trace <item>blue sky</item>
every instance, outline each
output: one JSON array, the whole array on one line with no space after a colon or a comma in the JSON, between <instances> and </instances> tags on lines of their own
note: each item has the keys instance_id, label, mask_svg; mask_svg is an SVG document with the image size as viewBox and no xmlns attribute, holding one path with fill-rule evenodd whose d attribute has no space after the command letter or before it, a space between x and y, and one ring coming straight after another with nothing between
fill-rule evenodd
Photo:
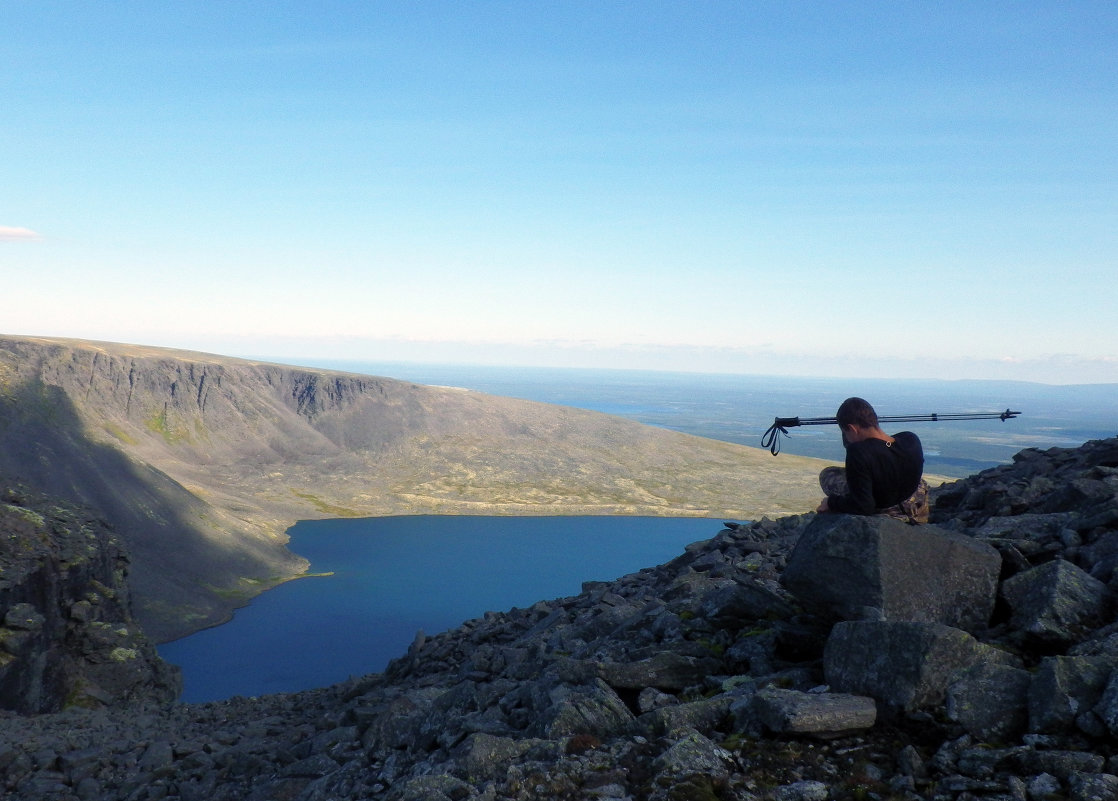
<instances>
[{"instance_id":1,"label":"blue sky","mask_svg":"<svg viewBox=\"0 0 1118 801\"><path fill-rule=\"evenodd\" d=\"M124 341L253 356L592 366L814 375L1018 378L1056 383L1118 381L1118 6L1111 2L588 2L174 3L0 2L0 332Z\"/></svg>"}]
</instances>

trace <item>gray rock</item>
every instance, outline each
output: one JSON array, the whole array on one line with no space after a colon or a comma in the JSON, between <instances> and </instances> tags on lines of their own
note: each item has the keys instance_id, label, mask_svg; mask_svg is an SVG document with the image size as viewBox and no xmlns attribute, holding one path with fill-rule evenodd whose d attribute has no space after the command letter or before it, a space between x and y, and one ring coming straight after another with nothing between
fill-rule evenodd
<instances>
[{"instance_id":1,"label":"gray rock","mask_svg":"<svg viewBox=\"0 0 1118 801\"><path fill-rule=\"evenodd\" d=\"M1000 544L1010 543L1018 552L1028 557L1040 558L1060 552L1064 548L1062 537L1073 521L1073 516L1068 513L1050 513L1046 514L1026 513L992 517L972 531L975 537L982 540Z\"/></svg>"},{"instance_id":2,"label":"gray rock","mask_svg":"<svg viewBox=\"0 0 1118 801\"><path fill-rule=\"evenodd\" d=\"M464 750L463 761L470 780L475 781L493 778L498 774L503 766L522 755L536 745L539 741L531 739L517 739L495 736L484 733L475 733L466 738L463 744Z\"/></svg>"},{"instance_id":3,"label":"gray rock","mask_svg":"<svg viewBox=\"0 0 1118 801\"><path fill-rule=\"evenodd\" d=\"M890 621L914 621L940 623L973 632L985 627L994 608L1001 557L996 550L987 544L936 526L912 526L890 518L841 515L819 515L803 532L782 575L783 584L806 608L847 620L866 618L865 608L879 610L879 618Z\"/></svg>"},{"instance_id":4,"label":"gray rock","mask_svg":"<svg viewBox=\"0 0 1118 801\"><path fill-rule=\"evenodd\" d=\"M1094 708L1095 712L1113 736L1118 737L1118 669L1112 670L1100 699Z\"/></svg>"},{"instance_id":5,"label":"gray rock","mask_svg":"<svg viewBox=\"0 0 1118 801\"><path fill-rule=\"evenodd\" d=\"M700 608L703 616L722 626L740 626L750 621L784 618L791 616L794 610L791 604L777 593L761 584L751 580L744 580L711 589L704 594L700 602Z\"/></svg>"},{"instance_id":6,"label":"gray rock","mask_svg":"<svg viewBox=\"0 0 1118 801\"><path fill-rule=\"evenodd\" d=\"M951 796L958 795L963 798L972 797L978 794L985 796L1003 791L1007 788L1000 781L977 779L960 775L949 775L940 779L936 784L936 797Z\"/></svg>"},{"instance_id":7,"label":"gray rock","mask_svg":"<svg viewBox=\"0 0 1118 801\"><path fill-rule=\"evenodd\" d=\"M830 795L830 788L822 782L811 780L803 780L774 788L773 795L775 801L825 801Z\"/></svg>"},{"instance_id":8,"label":"gray rock","mask_svg":"<svg viewBox=\"0 0 1118 801\"><path fill-rule=\"evenodd\" d=\"M1101 623L1107 606L1109 592L1106 585L1064 559L1056 559L1006 580L1002 585L1001 592L1011 610L1011 625L1040 643L1060 645L1070 644Z\"/></svg>"},{"instance_id":9,"label":"gray rock","mask_svg":"<svg viewBox=\"0 0 1118 801\"><path fill-rule=\"evenodd\" d=\"M390 793L387 797L392 801L459 801L470 796L470 786L458 778L448 775L428 775L410 779L400 790Z\"/></svg>"},{"instance_id":10,"label":"gray rock","mask_svg":"<svg viewBox=\"0 0 1118 801\"><path fill-rule=\"evenodd\" d=\"M338 770L338 763L325 754L316 753L284 767L282 775L289 778L319 778Z\"/></svg>"},{"instance_id":11,"label":"gray rock","mask_svg":"<svg viewBox=\"0 0 1118 801\"><path fill-rule=\"evenodd\" d=\"M545 737L552 739L579 734L587 734L600 737L614 735L628 729L636 718L618 695L604 681L598 680L595 684L575 689L560 686L552 695L553 705L544 716Z\"/></svg>"},{"instance_id":12,"label":"gray rock","mask_svg":"<svg viewBox=\"0 0 1118 801\"><path fill-rule=\"evenodd\" d=\"M1048 773L1040 773L1032 778L1027 784L1027 790L1030 801L1046 801L1059 794L1062 788L1058 778Z\"/></svg>"},{"instance_id":13,"label":"gray rock","mask_svg":"<svg viewBox=\"0 0 1118 801\"><path fill-rule=\"evenodd\" d=\"M36 610L35 606L29 603L15 603L4 614L3 625L8 628L34 632L41 630L46 618Z\"/></svg>"},{"instance_id":14,"label":"gray rock","mask_svg":"<svg viewBox=\"0 0 1118 801\"><path fill-rule=\"evenodd\" d=\"M639 693L637 704L639 713L646 713L667 706L676 705L680 703L679 698L674 695L662 692L651 687L647 687Z\"/></svg>"},{"instance_id":15,"label":"gray rock","mask_svg":"<svg viewBox=\"0 0 1118 801\"><path fill-rule=\"evenodd\" d=\"M1070 776L1068 782L1068 793L1070 801L1118 801L1118 776L1102 773L1087 773L1077 772Z\"/></svg>"},{"instance_id":16,"label":"gray rock","mask_svg":"<svg viewBox=\"0 0 1118 801\"><path fill-rule=\"evenodd\" d=\"M1031 731L1041 733L1059 733L1073 730L1078 716L1094 707L1100 702L1112 668L1109 660L1100 656L1056 656L1043 658L1036 670L1031 683L1028 696L1029 727Z\"/></svg>"},{"instance_id":17,"label":"gray rock","mask_svg":"<svg viewBox=\"0 0 1118 801\"><path fill-rule=\"evenodd\" d=\"M1024 746L1005 748L992 748L984 743L978 747L969 747L960 753L955 763L958 772L969 777L981 779L989 779L1004 772L1016 770L1021 761L1022 755L1031 752Z\"/></svg>"},{"instance_id":18,"label":"gray rock","mask_svg":"<svg viewBox=\"0 0 1118 801\"><path fill-rule=\"evenodd\" d=\"M913 745L909 744L900 750L897 755L897 764L898 770L904 775L916 779L924 778L927 774L927 768L919 752Z\"/></svg>"},{"instance_id":19,"label":"gray rock","mask_svg":"<svg viewBox=\"0 0 1118 801\"><path fill-rule=\"evenodd\" d=\"M1028 722L1027 705L1031 676L1028 671L1008 665L992 662L980 662L956 673L949 684L946 697L946 713L949 719L961 724L967 732L984 741L1004 742L1017 737L1024 731Z\"/></svg>"},{"instance_id":20,"label":"gray rock","mask_svg":"<svg viewBox=\"0 0 1118 801\"><path fill-rule=\"evenodd\" d=\"M826 644L824 654L824 671L827 683L837 691L872 697L891 710L908 712L940 706L944 703L948 687L956 671L985 662L1008 664L1015 660L1010 654L979 642L965 631L934 623L903 622L847 621L836 624Z\"/></svg>"},{"instance_id":21,"label":"gray rock","mask_svg":"<svg viewBox=\"0 0 1118 801\"><path fill-rule=\"evenodd\" d=\"M361 737L365 749L372 753L400 749L415 749L424 747L434 740L432 735L422 736L422 726L435 699L446 693L446 688L420 688L389 701L382 707L365 712L370 718L370 723Z\"/></svg>"},{"instance_id":22,"label":"gray rock","mask_svg":"<svg viewBox=\"0 0 1118 801\"><path fill-rule=\"evenodd\" d=\"M825 738L843 736L872 727L876 721L877 714L876 705L872 698L839 693L810 693L772 688L765 688L758 691L753 697L755 713L763 725L770 731L780 734L808 734Z\"/></svg>"},{"instance_id":23,"label":"gray rock","mask_svg":"<svg viewBox=\"0 0 1118 801\"><path fill-rule=\"evenodd\" d=\"M139 761L139 767L146 771L153 771L170 766L173 762L173 751L171 742L161 740L150 743Z\"/></svg>"},{"instance_id":24,"label":"gray rock","mask_svg":"<svg viewBox=\"0 0 1118 801\"><path fill-rule=\"evenodd\" d=\"M655 766L659 774L675 779L697 775L705 776L716 782L724 782L734 764L731 754L697 731L685 730L672 746L665 751L656 761Z\"/></svg>"},{"instance_id":25,"label":"gray rock","mask_svg":"<svg viewBox=\"0 0 1118 801\"><path fill-rule=\"evenodd\" d=\"M706 733L712 732L730 712L732 698L724 693L711 698L661 707L640 716L637 721L643 730L655 736L685 727Z\"/></svg>"},{"instance_id":26,"label":"gray rock","mask_svg":"<svg viewBox=\"0 0 1118 801\"><path fill-rule=\"evenodd\" d=\"M585 682L600 678L613 688L640 690L650 687L664 691L678 691L701 682L716 666L715 660L698 658L669 651L665 651L648 658L631 662L598 661L565 659L559 662L560 676L564 681Z\"/></svg>"},{"instance_id":27,"label":"gray rock","mask_svg":"<svg viewBox=\"0 0 1118 801\"><path fill-rule=\"evenodd\" d=\"M1100 773L1105 765L1105 757L1091 752L1055 749L1051 750L1037 750L1031 752L1020 760L1019 768L1026 770L1041 771L1055 776L1064 781L1069 780L1074 773Z\"/></svg>"},{"instance_id":28,"label":"gray rock","mask_svg":"<svg viewBox=\"0 0 1118 801\"><path fill-rule=\"evenodd\" d=\"M1118 531L1112 530L1105 533L1091 544L1078 549L1083 566L1089 568L1088 572L1094 577L1104 582L1108 582L1118 568Z\"/></svg>"}]
</instances>

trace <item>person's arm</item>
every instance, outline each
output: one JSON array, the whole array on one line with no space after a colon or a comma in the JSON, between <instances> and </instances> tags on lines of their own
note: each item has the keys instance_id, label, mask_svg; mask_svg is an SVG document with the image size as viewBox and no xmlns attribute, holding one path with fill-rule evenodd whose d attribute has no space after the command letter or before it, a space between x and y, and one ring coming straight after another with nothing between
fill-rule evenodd
<instances>
[{"instance_id":1,"label":"person's arm","mask_svg":"<svg viewBox=\"0 0 1118 801\"><path fill-rule=\"evenodd\" d=\"M863 449L851 449L847 450L846 475L849 493L841 496L827 496L827 506L829 511L843 513L863 515L872 515L877 511L873 493L872 473L864 459Z\"/></svg>"}]
</instances>

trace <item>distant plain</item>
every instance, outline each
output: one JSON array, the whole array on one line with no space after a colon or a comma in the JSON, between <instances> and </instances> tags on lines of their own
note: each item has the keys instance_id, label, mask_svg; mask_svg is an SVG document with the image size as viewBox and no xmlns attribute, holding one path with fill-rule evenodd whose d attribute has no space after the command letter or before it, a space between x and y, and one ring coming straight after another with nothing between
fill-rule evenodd
<instances>
[{"instance_id":1,"label":"distant plain","mask_svg":"<svg viewBox=\"0 0 1118 801\"><path fill-rule=\"evenodd\" d=\"M1010 420L908 423L885 428L914 430L925 444L926 472L958 478L1008 461L1023 448L1075 447L1086 441L1118 435L1118 384L1055 385L1012 381L819 378L617 370L447 365L395 362L304 360L305 364L443 386L457 386L493 394L571 406L622 416L642 423L758 448L763 434L776 417L831 417L844 398L855 395L868 399L880 415L1021 411L1021 416ZM803 426L781 438L781 453L841 461L844 455L834 426Z\"/></svg>"}]
</instances>

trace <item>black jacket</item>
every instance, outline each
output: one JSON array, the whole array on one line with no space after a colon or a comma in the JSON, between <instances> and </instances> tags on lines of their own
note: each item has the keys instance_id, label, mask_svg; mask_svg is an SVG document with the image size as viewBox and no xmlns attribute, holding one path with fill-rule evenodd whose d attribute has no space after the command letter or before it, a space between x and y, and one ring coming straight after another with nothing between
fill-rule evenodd
<instances>
[{"instance_id":1,"label":"black jacket","mask_svg":"<svg viewBox=\"0 0 1118 801\"><path fill-rule=\"evenodd\" d=\"M914 493L921 479L924 459L921 442L914 433L906 431L894 435L894 442L891 446L881 439L868 439L848 445L846 453L846 478L849 489L849 495L828 496L828 508L835 512L869 515L900 503Z\"/></svg>"}]
</instances>

